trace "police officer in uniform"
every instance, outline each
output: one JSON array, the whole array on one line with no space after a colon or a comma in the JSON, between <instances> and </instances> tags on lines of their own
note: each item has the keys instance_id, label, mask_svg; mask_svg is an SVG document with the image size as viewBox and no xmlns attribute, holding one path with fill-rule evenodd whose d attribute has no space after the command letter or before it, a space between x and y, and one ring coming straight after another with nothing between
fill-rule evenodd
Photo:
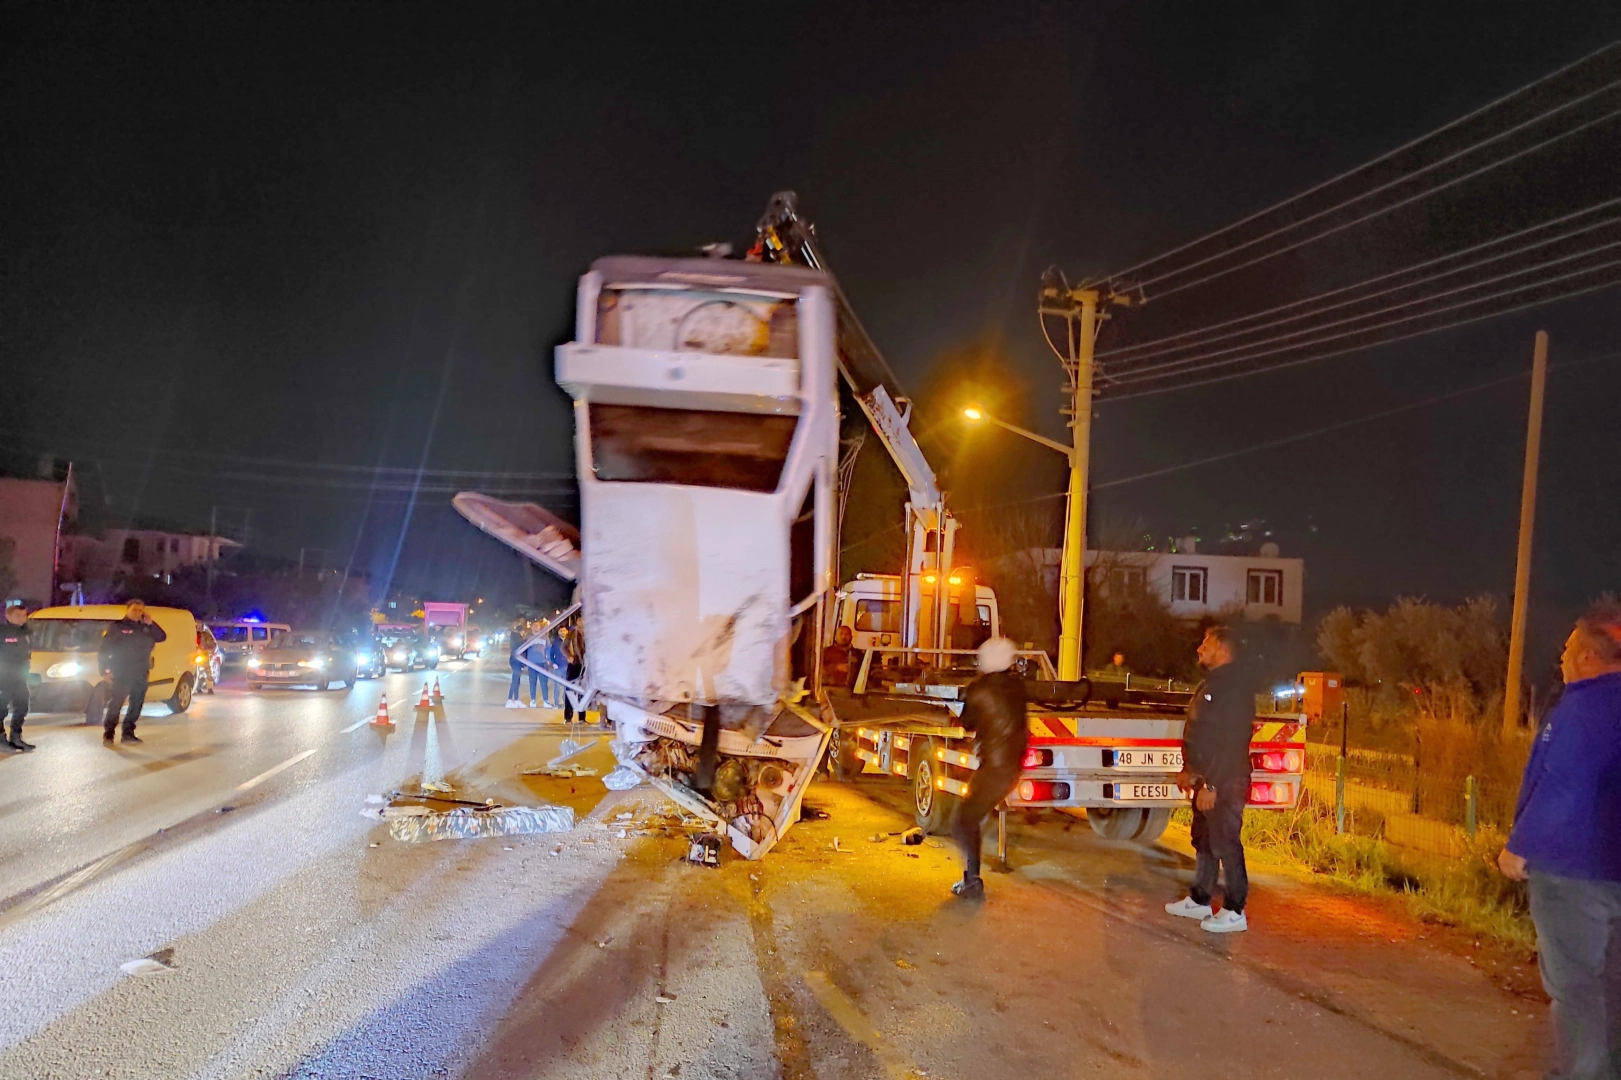
<instances>
[{"instance_id":1,"label":"police officer in uniform","mask_svg":"<svg viewBox=\"0 0 1621 1080\"><path fill-rule=\"evenodd\" d=\"M28 674L31 648L27 614L20 605L6 608L4 624L0 624L0 742L17 751L33 750L34 746L23 741L22 731L29 704ZM3 736L7 711L11 716L9 737Z\"/></svg>"},{"instance_id":2,"label":"police officer in uniform","mask_svg":"<svg viewBox=\"0 0 1621 1080\"><path fill-rule=\"evenodd\" d=\"M136 600L129 603L124 618L110 625L104 633L99 652L99 665L111 688L103 724L104 744L111 745L121 705L128 699L128 708L123 719L122 738L125 743L141 743L135 732L148 687L152 650L155 644L166 640L166 634L147 613L143 602Z\"/></svg>"},{"instance_id":3,"label":"police officer in uniform","mask_svg":"<svg viewBox=\"0 0 1621 1080\"><path fill-rule=\"evenodd\" d=\"M984 642L978 649L977 660L981 675L968 686L959 725L976 733L975 752L982 762L969 781L968 791L956 807L951 831L963 854L965 866L963 879L952 887L953 894L968 899L984 898L984 885L981 875L982 819L1011 793L1018 781L1029 736L1026 694L1022 675L1012 669L1016 658L1016 646L1007 638L995 637Z\"/></svg>"}]
</instances>

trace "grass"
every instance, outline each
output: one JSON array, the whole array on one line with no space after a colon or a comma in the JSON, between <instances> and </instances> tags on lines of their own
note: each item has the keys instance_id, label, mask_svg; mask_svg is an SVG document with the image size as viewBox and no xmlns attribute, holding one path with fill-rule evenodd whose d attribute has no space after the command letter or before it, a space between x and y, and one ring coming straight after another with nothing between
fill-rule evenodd
<instances>
[{"instance_id":1,"label":"grass","mask_svg":"<svg viewBox=\"0 0 1621 1080\"><path fill-rule=\"evenodd\" d=\"M1510 882L1495 870L1495 859L1504 839L1501 833L1482 827L1461 859L1444 859L1403 851L1376 835L1336 834L1332 807L1324 807L1307 797L1294 810L1246 814L1244 830L1245 849L1290 862L1361 893L1402 896L1415 915L1427 921L1458 927L1528 954L1535 949L1535 933L1529 917L1527 896L1523 883ZM1187 823L1191 812L1179 809L1177 819Z\"/></svg>"}]
</instances>

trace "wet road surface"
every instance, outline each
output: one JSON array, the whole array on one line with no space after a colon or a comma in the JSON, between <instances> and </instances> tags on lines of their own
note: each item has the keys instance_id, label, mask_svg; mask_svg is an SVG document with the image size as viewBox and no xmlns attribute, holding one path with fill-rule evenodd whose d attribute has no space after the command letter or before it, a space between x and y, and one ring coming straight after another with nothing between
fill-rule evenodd
<instances>
[{"instance_id":1,"label":"wet road surface","mask_svg":"<svg viewBox=\"0 0 1621 1080\"><path fill-rule=\"evenodd\" d=\"M1257 875L1248 934L1215 938L1158 910L1185 884L1190 866L1174 835L1155 848L1105 844L1068 818L1015 824L1010 872L991 875L984 905L963 904L945 893L960 868L948 845L900 846L905 793L880 781L814 785L807 801L831 816L801 823L766 860L705 870L683 864L681 841L635 828L661 801L647 788L611 794L596 780L521 776L554 755L563 732L555 712L504 710L505 664L442 666L445 708L433 722L435 745L457 790L472 797L573 805L581 820L571 833L404 845L362 812L367 795L415 785L427 751L429 716L412 710L424 675L395 675L348 690L247 693L233 682L180 717L148 705L138 746L103 747L98 731L69 716L41 717L27 729L38 750L0 760L0 1077L614 1077L663 1078L1429 1077L1538 1075L1545 1007L1504 991L1400 908L1276 876ZM385 689L398 727L384 736L368 724ZM119 966L152 953L173 968L141 977ZM577 760L605 771L612 763L602 742Z\"/></svg>"}]
</instances>

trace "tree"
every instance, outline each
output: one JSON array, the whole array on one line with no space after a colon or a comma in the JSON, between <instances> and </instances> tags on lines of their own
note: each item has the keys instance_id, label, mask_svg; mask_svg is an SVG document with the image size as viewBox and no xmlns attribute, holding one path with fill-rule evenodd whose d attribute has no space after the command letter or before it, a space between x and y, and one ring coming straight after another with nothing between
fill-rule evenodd
<instances>
[{"instance_id":1,"label":"tree","mask_svg":"<svg viewBox=\"0 0 1621 1080\"><path fill-rule=\"evenodd\" d=\"M1473 718L1489 710L1490 699L1502 693L1507 652L1507 641L1498 604L1491 596L1478 596L1454 608L1417 598L1400 598L1384 612L1364 611L1359 613L1343 607L1329 613L1319 625L1317 639L1323 658L1346 678L1371 686L1387 699L1423 698L1422 709L1434 715Z\"/></svg>"}]
</instances>

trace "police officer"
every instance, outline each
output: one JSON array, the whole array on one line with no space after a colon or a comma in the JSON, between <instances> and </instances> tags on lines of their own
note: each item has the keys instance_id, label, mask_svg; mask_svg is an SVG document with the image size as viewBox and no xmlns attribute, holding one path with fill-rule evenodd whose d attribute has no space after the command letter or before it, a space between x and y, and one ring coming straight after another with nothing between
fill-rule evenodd
<instances>
[{"instance_id":1,"label":"police officer","mask_svg":"<svg viewBox=\"0 0 1621 1080\"><path fill-rule=\"evenodd\" d=\"M6 608L4 624L0 624L0 740L16 751L33 750L34 746L23 741L22 731L29 704L28 675L31 645L26 611L19 605ZM11 716L9 738L4 737L4 724L8 710Z\"/></svg>"},{"instance_id":2,"label":"police officer","mask_svg":"<svg viewBox=\"0 0 1621 1080\"><path fill-rule=\"evenodd\" d=\"M1176 786L1193 797L1191 840L1196 852L1195 877L1187 898L1165 905L1169 914L1199 919L1204 930L1219 933L1246 931L1247 871L1241 837L1243 814L1248 798L1256 691L1260 688L1255 666L1241 659L1239 643L1228 627L1210 626L1196 654L1208 673L1191 702L1184 738L1184 767ZM1212 892L1224 874L1223 907L1218 913L1212 909Z\"/></svg>"},{"instance_id":3,"label":"police officer","mask_svg":"<svg viewBox=\"0 0 1621 1080\"><path fill-rule=\"evenodd\" d=\"M111 689L103 724L105 745L111 745L121 706L127 697L129 704L123 720L122 737L124 743L141 743L134 732L147 692L153 646L166 640L166 634L147 613L143 602L136 600L128 604L124 618L110 625L104 633L99 652L99 665Z\"/></svg>"},{"instance_id":4,"label":"police officer","mask_svg":"<svg viewBox=\"0 0 1621 1080\"><path fill-rule=\"evenodd\" d=\"M1019 778L1028 739L1025 689L1022 676L1012 669L1016 656L1015 644L1004 637L989 638L978 648L977 659L981 675L968 686L959 725L975 732L979 766L970 780L968 791L956 807L951 833L961 849L965 866L963 879L951 887L954 894L969 899L984 898L984 883L980 876L983 818L1011 793Z\"/></svg>"}]
</instances>

